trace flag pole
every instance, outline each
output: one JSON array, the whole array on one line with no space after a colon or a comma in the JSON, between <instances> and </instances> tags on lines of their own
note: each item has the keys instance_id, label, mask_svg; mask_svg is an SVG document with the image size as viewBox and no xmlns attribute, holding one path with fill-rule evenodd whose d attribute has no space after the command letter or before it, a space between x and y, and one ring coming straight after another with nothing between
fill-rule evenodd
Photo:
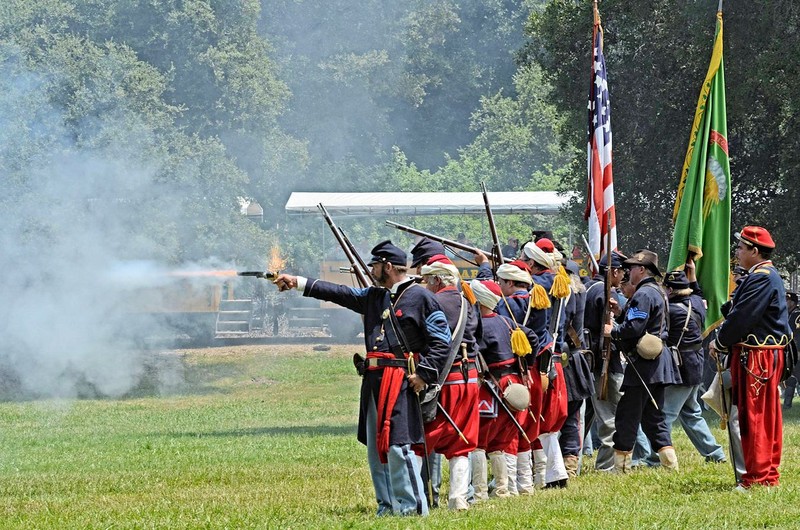
<instances>
[{"instance_id":1,"label":"flag pole","mask_svg":"<svg viewBox=\"0 0 800 530\"><path fill-rule=\"evenodd\" d=\"M718 9L718 11L722 11L722 8L723 0L719 0ZM595 4L596 6L596 1Z\"/></svg>"}]
</instances>

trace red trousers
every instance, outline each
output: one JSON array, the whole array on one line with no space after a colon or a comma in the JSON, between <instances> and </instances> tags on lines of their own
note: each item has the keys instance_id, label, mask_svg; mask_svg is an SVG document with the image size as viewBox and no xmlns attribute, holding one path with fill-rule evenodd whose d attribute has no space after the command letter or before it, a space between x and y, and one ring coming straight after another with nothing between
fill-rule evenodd
<instances>
[{"instance_id":1,"label":"red trousers","mask_svg":"<svg viewBox=\"0 0 800 530\"><path fill-rule=\"evenodd\" d=\"M781 349L742 347L738 345L733 348L731 364L732 390L732 402L738 407L742 446L746 472L742 477L742 485L748 487L753 484L777 485L779 478L778 468L782 450L782 414L780 406L780 392L778 388L780 376L783 366L783 355ZM744 354L747 358L746 363L743 367L741 360Z\"/></svg>"},{"instance_id":2,"label":"red trousers","mask_svg":"<svg viewBox=\"0 0 800 530\"><path fill-rule=\"evenodd\" d=\"M543 419L540 429L540 434L559 432L567 418L567 392L563 369L561 363L558 359L554 359L554 365L558 376L552 381L543 396L542 413Z\"/></svg>"},{"instance_id":3,"label":"red trousers","mask_svg":"<svg viewBox=\"0 0 800 530\"><path fill-rule=\"evenodd\" d=\"M498 404L498 413L496 418L481 417L478 447L489 453L496 451L502 451L517 454L517 439L519 435L519 430L514 424L509 416ZM500 395L509 383L521 383L521 378L516 373L502 376L498 382L501 388L499 391ZM486 388L482 387L480 391L480 399L492 402L494 398ZM525 421L525 416L529 413L526 411L516 412L510 409L517 421L521 423Z\"/></svg>"},{"instance_id":4,"label":"red trousers","mask_svg":"<svg viewBox=\"0 0 800 530\"><path fill-rule=\"evenodd\" d=\"M468 383L464 383L463 375L459 372L449 374L440 392L439 402L466 439L466 443L440 410L433 421L425 425L427 447L429 451L443 454L448 460L456 456L466 456L477 447L479 431L478 396L479 391L477 370L473 368L468 371Z\"/></svg>"},{"instance_id":5,"label":"red trousers","mask_svg":"<svg viewBox=\"0 0 800 530\"><path fill-rule=\"evenodd\" d=\"M535 443L539 435L543 420L542 419L543 394L542 380L538 368L534 367L528 370L527 378L530 395L530 404L521 424L530 442L520 435L517 440L516 447L511 447L508 452L514 453L527 451L531 449L531 443Z\"/></svg>"}]
</instances>

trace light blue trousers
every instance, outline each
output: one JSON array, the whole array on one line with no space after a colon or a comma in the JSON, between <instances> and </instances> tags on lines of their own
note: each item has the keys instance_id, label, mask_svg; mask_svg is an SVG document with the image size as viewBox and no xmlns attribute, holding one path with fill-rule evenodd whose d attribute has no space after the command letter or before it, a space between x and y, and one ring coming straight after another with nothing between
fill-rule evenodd
<instances>
[{"instance_id":1,"label":"light blue trousers","mask_svg":"<svg viewBox=\"0 0 800 530\"><path fill-rule=\"evenodd\" d=\"M378 506L377 512L378 516L389 515L428 515L428 506L421 474L421 461L412 450L410 444L400 445L390 445L386 465L380 462L377 447L377 411L375 401L370 398L366 423L367 453L369 466Z\"/></svg>"},{"instance_id":2,"label":"light blue trousers","mask_svg":"<svg viewBox=\"0 0 800 530\"><path fill-rule=\"evenodd\" d=\"M698 399L698 392L700 385L686 386L676 385L666 387L663 410L667 426L671 430L675 420L679 420L688 437L700 454L708 460L717 462L725 459L723 448L717 442L702 415L702 411ZM659 462L658 455L653 451L648 458L648 462L654 464Z\"/></svg>"}]
</instances>

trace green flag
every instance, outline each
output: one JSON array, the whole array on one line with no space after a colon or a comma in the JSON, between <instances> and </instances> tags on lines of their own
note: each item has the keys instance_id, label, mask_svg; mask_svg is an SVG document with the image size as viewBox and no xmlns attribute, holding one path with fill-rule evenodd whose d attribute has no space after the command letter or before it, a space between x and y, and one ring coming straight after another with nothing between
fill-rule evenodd
<instances>
[{"instance_id":1,"label":"green flag","mask_svg":"<svg viewBox=\"0 0 800 530\"><path fill-rule=\"evenodd\" d=\"M730 245L731 187L727 135L725 92L722 49L723 35L722 11L717 12L716 31L711 62L699 96L673 214L674 232L668 265L670 271L682 268L689 255L693 254L696 262L697 278L708 304L706 331L712 329L722 322L720 306L728 299L730 290Z\"/></svg>"}]
</instances>

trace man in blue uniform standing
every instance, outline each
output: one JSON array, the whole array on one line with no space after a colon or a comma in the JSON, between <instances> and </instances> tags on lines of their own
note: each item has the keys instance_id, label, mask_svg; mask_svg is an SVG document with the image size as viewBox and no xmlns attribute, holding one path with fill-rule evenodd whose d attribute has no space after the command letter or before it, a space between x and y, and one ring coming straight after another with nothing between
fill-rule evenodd
<instances>
[{"instance_id":1,"label":"man in blue uniform standing","mask_svg":"<svg viewBox=\"0 0 800 530\"><path fill-rule=\"evenodd\" d=\"M702 343L702 337L706 316L706 310L700 287L696 280L694 260L689 260L685 265L685 272L678 270L668 273L664 281L669 300L669 335L668 344L673 355L679 359L679 367L682 383L665 388L664 412L668 429L672 429L674 422L679 420L689 439L707 462L725 462L726 458L722 448L715 439L702 415L702 411L698 402L698 392L702 378L705 359ZM647 460L649 464L658 465L659 459L653 452Z\"/></svg>"},{"instance_id":2,"label":"man in blue uniform standing","mask_svg":"<svg viewBox=\"0 0 800 530\"><path fill-rule=\"evenodd\" d=\"M595 469L603 471L612 471L614 464L613 438L615 431L615 420L617 405L622 394L620 390L623 378L623 367L617 347L612 343L606 370L608 374L605 399L601 399L601 390L600 386L604 349L601 345L603 332L606 301L605 296L605 283L609 266L608 256L604 254L599 263L599 272L594 277L587 289L584 316L584 325L588 333L589 348L593 355L593 374L595 378L595 392L592 398L592 412L587 420L587 424L594 420L597 430L597 434L600 441L595 462ZM623 262L628 256L612 251L609 293L618 308L620 304L616 290L620 286L623 276Z\"/></svg>"},{"instance_id":3,"label":"man in blue uniform standing","mask_svg":"<svg viewBox=\"0 0 800 530\"><path fill-rule=\"evenodd\" d=\"M800 307L798 303L798 294L795 292L787 292L786 296L787 310L789 314L788 318L790 327L793 333L793 340L796 346L800 341L800 335L797 330L800 329ZM796 365L792 375L786 381L786 385L783 396L783 408L788 409L792 407L792 403L798 382L798 376L800 376L800 364Z\"/></svg>"},{"instance_id":4,"label":"man in blue uniform standing","mask_svg":"<svg viewBox=\"0 0 800 530\"><path fill-rule=\"evenodd\" d=\"M428 506L421 476L421 464L411 447L424 442L424 433L417 394L429 384L436 382L448 356L451 336L445 316L432 292L414 283L407 273L406 253L387 240L374 246L369 264L378 287L357 288L335 284L321 280L283 274L274 281L281 291L297 288L306 296L333 302L364 315L366 358L361 394L358 433L358 440L366 445L369 465L378 505L378 515L428 515Z\"/></svg>"},{"instance_id":5,"label":"man in blue uniform standing","mask_svg":"<svg viewBox=\"0 0 800 530\"><path fill-rule=\"evenodd\" d=\"M626 355L628 363L625 368L621 389L623 393L617 406L614 439L614 471L619 473L628 471L632 462L632 453L640 424L653 449L657 452L663 469L678 470L678 462L663 411L665 386L681 382L680 375L673 359L666 346L668 335L668 306L666 297L654 277L660 275L657 254L643 248L622 263L630 272L630 282L636 289L623 311L620 324L606 325L606 332ZM648 352L646 345L648 338L661 339L652 341L661 346Z\"/></svg>"}]
</instances>

